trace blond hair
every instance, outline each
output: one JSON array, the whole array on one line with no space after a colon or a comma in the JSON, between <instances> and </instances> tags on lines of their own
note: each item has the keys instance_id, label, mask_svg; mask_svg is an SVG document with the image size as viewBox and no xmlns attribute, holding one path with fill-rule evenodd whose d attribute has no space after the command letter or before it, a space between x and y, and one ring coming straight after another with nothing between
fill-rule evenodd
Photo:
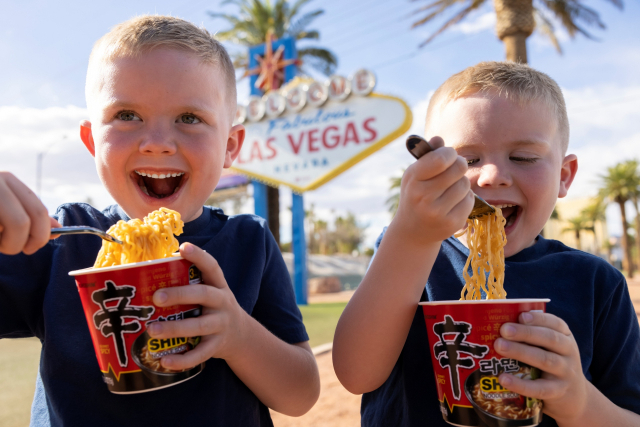
<instances>
[{"instance_id":1,"label":"blond hair","mask_svg":"<svg viewBox=\"0 0 640 427\"><path fill-rule=\"evenodd\" d=\"M225 81L226 95L229 102L233 107L234 118L237 100L235 72L231 59L223 46L204 28L200 28L189 22L175 17L154 15L146 15L133 18L117 25L95 43L89 59L85 92L88 106L90 102L90 96L99 74L100 65L118 58L129 57L136 57L155 48L166 47L195 54L203 63L218 66Z\"/></svg>"},{"instance_id":2,"label":"blond hair","mask_svg":"<svg viewBox=\"0 0 640 427\"><path fill-rule=\"evenodd\" d=\"M488 61L472 66L448 78L435 92L430 100L427 112L427 127L437 105L444 106L446 103L476 92L494 92L499 96L522 105L538 99L549 107L557 121L562 153L566 153L569 141L569 123L564 98L561 90L555 81L547 75L524 64L507 61L502 62Z\"/></svg>"}]
</instances>

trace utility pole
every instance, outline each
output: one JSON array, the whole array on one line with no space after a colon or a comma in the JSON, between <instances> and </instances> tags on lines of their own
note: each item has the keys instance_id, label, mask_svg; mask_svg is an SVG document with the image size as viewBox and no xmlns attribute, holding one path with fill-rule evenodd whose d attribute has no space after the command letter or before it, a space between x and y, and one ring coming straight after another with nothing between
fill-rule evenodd
<instances>
[{"instance_id":1,"label":"utility pole","mask_svg":"<svg viewBox=\"0 0 640 427\"><path fill-rule=\"evenodd\" d=\"M37 154L36 177L36 193L38 198L42 198L41 188L42 174L42 164L44 156L46 155L53 146L62 140L64 140L67 138L67 134L63 135L61 140L56 141L50 145L43 151Z\"/></svg>"}]
</instances>

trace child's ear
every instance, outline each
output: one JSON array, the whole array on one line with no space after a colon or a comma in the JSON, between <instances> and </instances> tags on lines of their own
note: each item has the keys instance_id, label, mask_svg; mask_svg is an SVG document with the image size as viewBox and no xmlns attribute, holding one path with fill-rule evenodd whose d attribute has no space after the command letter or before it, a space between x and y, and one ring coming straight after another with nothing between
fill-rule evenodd
<instances>
[{"instance_id":1,"label":"child's ear","mask_svg":"<svg viewBox=\"0 0 640 427\"><path fill-rule=\"evenodd\" d=\"M245 129L243 125L239 124L232 127L227 142L225 157L224 168L228 168L232 166L233 162L238 156L242 147L244 141L245 135Z\"/></svg>"},{"instance_id":2,"label":"child's ear","mask_svg":"<svg viewBox=\"0 0 640 427\"><path fill-rule=\"evenodd\" d=\"M577 172L578 166L578 160L576 155L570 154L565 157L562 164L560 174L560 183L558 197L561 198L565 197L574 179Z\"/></svg>"},{"instance_id":3,"label":"child's ear","mask_svg":"<svg viewBox=\"0 0 640 427\"><path fill-rule=\"evenodd\" d=\"M91 154L91 155L95 157L95 148L94 141L92 136L91 127L91 123L87 120L83 120L80 124L80 136L84 144Z\"/></svg>"}]
</instances>

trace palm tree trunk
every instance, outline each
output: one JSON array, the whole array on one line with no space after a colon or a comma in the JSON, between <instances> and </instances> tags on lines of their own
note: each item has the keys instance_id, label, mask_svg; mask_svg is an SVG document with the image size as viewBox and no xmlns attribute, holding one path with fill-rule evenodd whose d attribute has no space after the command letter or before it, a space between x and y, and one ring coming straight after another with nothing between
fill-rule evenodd
<instances>
[{"instance_id":1,"label":"palm tree trunk","mask_svg":"<svg viewBox=\"0 0 640 427\"><path fill-rule=\"evenodd\" d=\"M279 224L279 189L267 185L267 200L268 222L268 226L278 245L280 245Z\"/></svg>"},{"instance_id":2,"label":"palm tree trunk","mask_svg":"<svg viewBox=\"0 0 640 427\"><path fill-rule=\"evenodd\" d=\"M521 63L528 63L527 55L526 40L528 36L527 34L520 32L511 35L505 36L502 40L504 44L506 52L506 60Z\"/></svg>"},{"instance_id":3,"label":"palm tree trunk","mask_svg":"<svg viewBox=\"0 0 640 427\"><path fill-rule=\"evenodd\" d=\"M575 234L577 245L577 249L580 250L581 250L580 233L580 231L576 229Z\"/></svg>"},{"instance_id":4,"label":"palm tree trunk","mask_svg":"<svg viewBox=\"0 0 640 427\"><path fill-rule=\"evenodd\" d=\"M506 59L510 61L522 63L527 63L527 58L526 39L533 31L535 27L533 0L494 0L494 6L496 14L496 32L498 37L503 41L506 51Z\"/></svg>"},{"instance_id":5,"label":"palm tree trunk","mask_svg":"<svg viewBox=\"0 0 640 427\"><path fill-rule=\"evenodd\" d=\"M640 267L640 213L638 209L638 199L634 198L633 201L634 206L636 211L635 222L635 227L636 233L635 237L635 242L637 254L636 253L637 259L637 265L639 265Z\"/></svg>"},{"instance_id":6,"label":"palm tree trunk","mask_svg":"<svg viewBox=\"0 0 640 427\"><path fill-rule=\"evenodd\" d=\"M623 232L622 236L623 256L623 269L627 271L629 278L633 277L633 269L631 253L631 248L629 244L628 237L628 231L625 204L623 200L618 202L621 212L622 228Z\"/></svg>"}]
</instances>

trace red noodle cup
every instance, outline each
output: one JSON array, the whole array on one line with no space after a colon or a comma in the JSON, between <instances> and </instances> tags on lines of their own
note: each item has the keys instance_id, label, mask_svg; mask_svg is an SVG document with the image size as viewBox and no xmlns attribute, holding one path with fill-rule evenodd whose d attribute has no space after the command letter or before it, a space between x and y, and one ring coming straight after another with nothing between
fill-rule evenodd
<instances>
[{"instance_id":1,"label":"red noodle cup","mask_svg":"<svg viewBox=\"0 0 640 427\"><path fill-rule=\"evenodd\" d=\"M183 353L195 347L200 342L200 337L163 339L150 338L146 331L149 324L159 321L170 321L198 317L203 309L197 305L179 305L168 307L156 307L152 302L152 297L157 289L201 283L201 273L192 263L178 256L169 258L101 268L90 268L69 272L75 278L103 379L112 393L121 394L140 393L172 386L192 378L202 371L204 364L182 371L172 371L160 366L160 358L169 354Z\"/></svg>"},{"instance_id":2,"label":"red noodle cup","mask_svg":"<svg viewBox=\"0 0 640 427\"><path fill-rule=\"evenodd\" d=\"M505 299L499 300L421 302L425 318L440 407L444 420L450 424L464 426L510 427L521 426L535 426L542 421L542 402L510 391L500 385L498 378L503 371L523 378L536 379L540 374L539 370L513 359L503 358L494 350L494 342L499 336L500 327L507 322L517 323L519 313L531 311L544 311L549 299Z\"/></svg>"}]
</instances>

